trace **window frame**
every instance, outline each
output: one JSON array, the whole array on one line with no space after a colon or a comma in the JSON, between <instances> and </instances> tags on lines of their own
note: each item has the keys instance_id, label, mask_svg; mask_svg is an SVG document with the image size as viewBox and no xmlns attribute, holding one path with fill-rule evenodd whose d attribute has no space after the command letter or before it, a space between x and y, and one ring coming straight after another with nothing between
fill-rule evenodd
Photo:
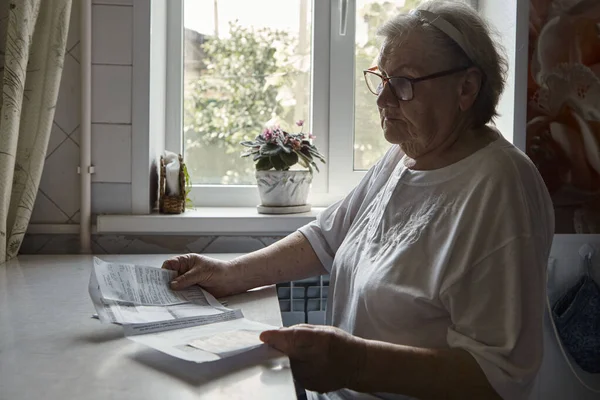
<instances>
[{"instance_id":1,"label":"window frame","mask_svg":"<svg viewBox=\"0 0 600 400\"><path fill-rule=\"evenodd\" d=\"M327 163L320 172L314 174L309 201L314 206L327 206L344 197L365 175L367 171L354 169L354 89L356 10L356 0L312 0L311 56L313 68L311 72L311 131L316 134L315 144L326 157ZM166 23L166 62L165 119L165 150L183 154L183 136L184 18L184 0L168 0L167 4ZM254 207L261 202L255 185L193 185L190 196L195 207ZM470 0L470 4L477 8L477 0Z\"/></svg>"}]
</instances>

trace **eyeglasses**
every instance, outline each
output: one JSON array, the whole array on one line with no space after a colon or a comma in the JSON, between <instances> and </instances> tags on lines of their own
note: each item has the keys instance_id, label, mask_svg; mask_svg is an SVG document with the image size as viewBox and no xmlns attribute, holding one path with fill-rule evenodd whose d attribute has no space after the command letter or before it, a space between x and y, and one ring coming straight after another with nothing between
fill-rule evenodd
<instances>
[{"instance_id":1,"label":"eyeglasses","mask_svg":"<svg viewBox=\"0 0 600 400\"><path fill-rule=\"evenodd\" d=\"M386 82L390 87L392 92L398 100L407 101L412 100L414 95L413 86L415 83L450 75L468 69L470 66L459 67L443 71L417 78L411 78L398 76L394 77L387 77L377 72L380 69L376 66L363 71L366 83L368 88L373 94L378 95L382 92Z\"/></svg>"}]
</instances>

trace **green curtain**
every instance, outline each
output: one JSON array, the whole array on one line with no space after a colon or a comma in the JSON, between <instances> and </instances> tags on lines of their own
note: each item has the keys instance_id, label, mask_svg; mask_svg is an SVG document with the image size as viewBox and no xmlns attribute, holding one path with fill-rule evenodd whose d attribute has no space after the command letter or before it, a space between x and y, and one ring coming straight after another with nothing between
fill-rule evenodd
<instances>
[{"instance_id":1,"label":"green curtain","mask_svg":"<svg viewBox=\"0 0 600 400\"><path fill-rule=\"evenodd\" d=\"M55 110L63 67L71 8L71 0L1 0L0 5L0 58L2 85L0 105L0 264L17 255L29 223L42 173Z\"/></svg>"}]
</instances>

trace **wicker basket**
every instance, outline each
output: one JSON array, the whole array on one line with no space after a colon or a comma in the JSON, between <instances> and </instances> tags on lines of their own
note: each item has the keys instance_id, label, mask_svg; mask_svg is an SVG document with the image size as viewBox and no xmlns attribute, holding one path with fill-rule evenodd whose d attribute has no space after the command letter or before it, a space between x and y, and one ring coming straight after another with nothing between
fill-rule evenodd
<instances>
[{"instance_id":1,"label":"wicker basket","mask_svg":"<svg viewBox=\"0 0 600 400\"><path fill-rule=\"evenodd\" d=\"M164 157L161 155L160 162L160 183L159 212L163 214L182 214L185 210L186 199L185 196L185 179L183 157L179 155L180 170L179 175L179 196L172 196L166 195L166 167Z\"/></svg>"}]
</instances>

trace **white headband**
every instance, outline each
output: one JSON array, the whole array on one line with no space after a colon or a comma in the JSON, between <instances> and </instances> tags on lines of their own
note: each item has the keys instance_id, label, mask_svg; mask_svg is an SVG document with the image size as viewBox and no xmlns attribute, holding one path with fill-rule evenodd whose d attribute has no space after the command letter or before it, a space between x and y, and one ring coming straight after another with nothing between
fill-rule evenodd
<instances>
[{"instance_id":1,"label":"white headband","mask_svg":"<svg viewBox=\"0 0 600 400\"><path fill-rule=\"evenodd\" d=\"M444 33L454 41L465 53L469 59L473 62L474 58L466 45L462 33L446 20L440 16L432 12L424 10L415 10L410 11L410 15L414 15L432 25Z\"/></svg>"}]
</instances>

